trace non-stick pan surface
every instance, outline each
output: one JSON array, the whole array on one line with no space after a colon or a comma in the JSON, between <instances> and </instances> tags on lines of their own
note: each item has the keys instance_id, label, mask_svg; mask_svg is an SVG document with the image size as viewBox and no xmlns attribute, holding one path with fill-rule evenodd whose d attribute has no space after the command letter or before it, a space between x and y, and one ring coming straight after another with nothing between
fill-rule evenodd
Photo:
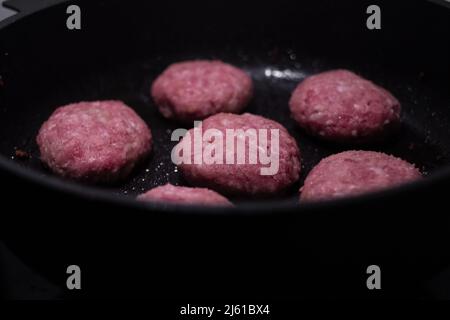
<instances>
[{"instance_id":1,"label":"non-stick pan surface","mask_svg":"<svg viewBox=\"0 0 450 320\"><path fill-rule=\"evenodd\" d=\"M298 190L308 172L323 157L341 151L355 148L383 151L413 162L427 175L449 163L450 141L448 100L448 59L439 60L448 50L445 43L445 23L428 26L426 32L423 25L402 16L405 27L396 22L395 8L385 8L383 30L370 31L365 27L364 4L336 6L326 2L320 5L297 5L300 10L289 10L292 5L242 5L236 8L230 4L184 4L175 3L151 5L131 4L124 8L116 2L100 4L82 4L83 26L81 31L70 31L65 28L63 6L52 8L2 29L3 42L0 135L7 138L0 141L1 154L28 170L33 170L42 175L42 180L51 175L41 164L35 138L40 126L58 106L77 101L109 99L120 99L134 108L151 127L154 138L154 150L149 160L126 182L110 187L97 187L116 194L130 197L167 182L184 185L183 177L170 160L170 152L175 143L170 140L172 130L185 126L165 119L158 113L149 93L152 81L172 62L190 59L218 59L237 65L251 74L255 84L255 97L246 110L278 121L296 138L302 153L302 173L300 181L286 194L276 195L274 199L297 204ZM354 146L325 143L310 137L297 126L290 116L288 106L290 94L297 84L309 75L336 68L350 69L387 88L402 102L402 129L383 144ZM24 151L31 156L25 159L15 156L16 150ZM421 54L425 51L435 52L435 60ZM442 40L436 43L427 36L432 33L436 39L442 33ZM203 8L196 13L195 6Z\"/></svg>"},{"instance_id":2,"label":"non-stick pan surface","mask_svg":"<svg viewBox=\"0 0 450 320\"><path fill-rule=\"evenodd\" d=\"M35 267L64 284L60 266L75 261L83 261L102 284L109 283L105 265L115 270L127 269L128 281L143 282L153 289L152 294L169 296L178 290L189 295L189 288L197 288L205 294L227 290L244 294L249 292L279 296L296 294L322 259L334 263L345 254L354 257L371 256L348 273L358 272L375 257L402 260L403 255L430 255L415 270L429 270L432 258L440 261L448 239L448 218L443 214L448 205L445 195L449 173L446 168L450 161L450 110L449 13L447 9L425 1L380 1L382 12L382 30L371 31L366 28L366 7L372 3L321 1L279 1L267 3L253 3L241 1L147 1L79 1L82 12L82 29L74 32L66 28L66 5L62 4L5 22L0 28L0 143L2 182L6 181L5 203L14 210L1 225L13 233L26 230L34 239L8 240L10 246L26 254ZM235 215L219 216L208 210L196 208L165 208L124 201L149 188L168 182L185 184L169 159L171 130L184 126L166 120L159 115L150 97L150 84L168 64L181 60L198 58L220 59L248 70L255 83L255 96L247 110L281 122L297 140L301 150L303 163L301 180L287 193L268 200L255 200L234 210ZM287 104L291 91L305 76L334 68L348 68L389 89L403 104L402 129L385 143L357 147L391 153L417 164L430 177L419 183L370 196L365 196L338 203L297 206L298 190L309 170L324 156L354 147L324 143L308 136L298 128L290 117ZM40 163L35 138L40 126L58 106L75 101L120 98L134 108L151 127L154 138L154 150L149 160L125 183L110 187L81 186L52 176ZM14 155L17 148L31 154L31 159L19 159ZM322 274L332 275L317 280L326 285L333 275L322 264ZM85 244L78 238L90 232L96 239ZM321 287L314 277L306 287L319 291ZM139 276L149 269L152 276L147 279ZM442 210L430 210L430 204L439 206ZM358 281L352 287L360 288Z\"/></svg>"}]
</instances>

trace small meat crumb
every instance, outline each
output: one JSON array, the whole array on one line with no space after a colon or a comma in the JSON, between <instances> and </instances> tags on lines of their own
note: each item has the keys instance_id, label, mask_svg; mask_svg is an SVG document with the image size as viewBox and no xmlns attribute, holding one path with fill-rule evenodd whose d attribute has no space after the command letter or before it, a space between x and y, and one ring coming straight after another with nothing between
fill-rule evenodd
<instances>
[{"instance_id":1,"label":"small meat crumb","mask_svg":"<svg viewBox=\"0 0 450 320\"><path fill-rule=\"evenodd\" d=\"M25 151L20 149L16 149L15 152L15 157L20 160L25 160L30 158L31 157L29 153Z\"/></svg>"}]
</instances>

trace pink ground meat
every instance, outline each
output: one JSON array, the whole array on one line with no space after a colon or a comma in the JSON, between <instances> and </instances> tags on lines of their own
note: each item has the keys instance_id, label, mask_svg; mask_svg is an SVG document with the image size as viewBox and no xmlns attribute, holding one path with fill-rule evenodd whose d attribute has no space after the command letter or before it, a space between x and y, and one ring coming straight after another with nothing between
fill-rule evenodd
<instances>
[{"instance_id":1,"label":"pink ground meat","mask_svg":"<svg viewBox=\"0 0 450 320\"><path fill-rule=\"evenodd\" d=\"M232 203L226 198L214 191L204 188L196 188L177 186L167 184L165 185L154 188L139 196L138 195L138 200L176 204L187 204L211 206L211 205L222 206L232 206Z\"/></svg>"},{"instance_id":2,"label":"pink ground meat","mask_svg":"<svg viewBox=\"0 0 450 320\"><path fill-rule=\"evenodd\" d=\"M200 120L214 114L221 112L239 113L248 103L252 97L253 87L251 78L243 71L231 65L218 61L197 60L199 61L187 61L173 64L168 67L154 82L151 89L151 94L162 115L167 118L174 119L184 122L191 122L195 120Z\"/></svg>"},{"instance_id":3,"label":"pink ground meat","mask_svg":"<svg viewBox=\"0 0 450 320\"><path fill-rule=\"evenodd\" d=\"M365 79L347 70L335 70L317 74L302 81L294 91L289 102L292 116L300 126L310 133L326 140L342 142L364 142L381 139L399 126L401 106L398 100L386 90Z\"/></svg>"},{"instance_id":4,"label":"pink ground meat","mask_svg":"<svg viewBox=\"0 0 450 320\"><path fill-rule=\"evenodd\" d=\"M383 153L370 151L347 151L324 158L308 175L301 190L301 201L321 200L356 195L364 193L383 189L412 181L421 177L420 171L413 165L401 159Z\"/></svg>"},{"instance_id":5,"label":"pink ground meat","mask_svg":"<svg viewBox=\"0 0 450 320\"><path fill-rule=\"evenodd\" d=\"M144 121L129 107L120 101L97 101L93 102L81 102L59 107L42 126L37 137L42 162L58 175L73 179L91 182L112 182L126 178L135 166L148 155L151 149L152 138L150 130Z\"/></svg>"},{"instance_id":6,"label":"pink ground meat","mask_svg":"<svg viewBox=\"0 0 450 320\"><path fill-rule=\"evenodd\" d=\"M209 164L205 163L195 164L193 157L191 164L181 164L180 168L187 181L194 185L203 186L228 194L247 195L273 195L284 190L299 179L300 166L300 152L295 140L282 125L272 120L259 116L247 113L240 115L225 113L221 113L210 117L203 121L203 131L214 129L226 136L226 129L241 129L245 132L249 129L266 129L267 145L259 145L258 151L264 151L266 155L271 153L272 141L270 134L272 129L279 133L279 149L277 153L278 169L276 173L269 175L261 175L261 169L271 166L258 161L252 165L249 160L250 153L249 140L245 135L240 135L234 138L234 148L230 148L224 138L222 164ZM244 163L237 163L237 152L238 141L244 139L246 153ZM200 152L204 153L205 148L216 143L215 139L204 141ZM229 151L235 160L233 164L226 164L226 158ZM185 136L178 146L189 144L193 147L192 138L190 142ZM193 128L186 134L193 137Z\"/></svg>"}]
</instances>

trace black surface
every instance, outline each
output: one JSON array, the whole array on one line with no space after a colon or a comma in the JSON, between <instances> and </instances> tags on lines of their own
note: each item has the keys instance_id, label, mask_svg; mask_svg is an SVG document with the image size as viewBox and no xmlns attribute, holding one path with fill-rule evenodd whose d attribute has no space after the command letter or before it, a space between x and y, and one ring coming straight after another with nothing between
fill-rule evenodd
<instances>
[{"instance_id":1,"label":"black surface","mask_svg":"<svg viewBox=\"0 0 450 320\"><path fill-rule=\"evenodd\" d=\"M403 104L403 129L386 144L357 146L357 148L380 150L403 158L416 164L427 174L449 163L448 77L448 64L446 43L434 43L426 35L433 34L433 39L445 39L448 24L425 26L410 15L403 15L400 23L394 20L396 7L385 8L383 14L383 30L374 32L365 29L363 4L351 5L343 4L336 8L325 2L315 6L297 4L300 10L286 10L283 5L240 6L239 10L233 10L233 6L216 3L202 6L203 10L196 12L195 6L172 3L144 6L130 23L127 11L136 7L101 3L83 5L83 29L79 31L68 31L62 22L65 14L63 5L31 17L4 30L5 41L3 51L9 55L3 58L1 74L3 78L1 135L8 138L1 141L0 150L5 157L13 158L16 149L25 150L33 157L28 161L14 159L18 163L47 175L40 162L35 138L40 126L58 106L77 101L107 99L121 99L134 108L150 126L155 136L153 157L129 181L111 190L116 193L132 196L166 182L184 183L170 160L170 152L175 143L170 141L171 131L182 126L160 116L150 97L151 82L172 62L189 59L221 59L248 70L255 82L255 97L246 110L281 122L297 140L303 156L302 177L287 196L294 205L297 201L298 189L307 173L323 157L352 147L324 143L311 138L299 129L291 118L287 105L291 92L304 77L322 71L337 68L348 68L391 90ZM426 50L443 58L425 56L398 45L400 41L408 43L403 32L414 35L414 50ZM427 8L440 12L435 4L427 4ZM158 12L170 12L170 19L164 18ZM31 39L26 39L30 29L36 30ZM233 16L234 24L225 23L229 16ZM279 79L272 71L284 72ZM251 12L262 19L249 18ZM33 63L29 66L23 63L24 59ZM14 35L9 42L7 34Z\"/></svg>"},{"instance_id":2,"label":"black surface","mask_svg":"<svg viewBox=\"0 0 450 320\"><path fill-rule=\"evenodd\" d=\"M0 292L0 298L5 299L28 300L45 300L61 298L63 291L38 274L27 266L2 243L0 241L0 279L1 283Z\"/></svg>"},{"instance_id":3,"label":"black surface","mask_svg":"<svg viewBox=\"0 0 450 320\"><path fill-rule=\"evenodd\" d=\"M449 125L450 110L449 11L425 1L397 2L382 1L382 30L370 31L365 28L365 2L299 2L281 1L256 5L245 2L151 2L87 1L82 3L82 31L70 31L65 28L65 5L60 5L27 17L0 30L0 72L2 83L0 90L0 137L0 153L10 159L17 148L31 152L31 160L12 160L25 170L35 170L46 183L48 174L40 165L34 138L41 124L57 106L74 101L97 99L122 99L136 110L151 126L155 139L155 151L144 167L127 183L106 190L116 196L132 196L148 188L169 181L182 183L168 158L168 130L179 127L158 115L149 95L151 81L171 62L193 58L219 58L250 71L256 86L255 98L247 110L280 121L296 138L302 151L303 163L302 179L320 158L348 147L326 144L305 136L289 117L287 105L290 92L304 76L336 67L349 68L391 90L403 104L403 129L390 143L364 147L392 153L416 163L427 173L442 175L438 170L449 163L450 140ZM97 193L101 188L83 188L84 196L55 189L49 184L40 185L6 170L1 172L6 211L3 229L6 243L28 263L61 286L65 283L65 267L75 261L86 270L87 285L80 296L230 297L378 296L365 289L365 267L373 261L385 267L388 281L383 293L390 297L427 297L423 284L448 262L448 179L442 179L432 185L401 190L397 193L332 206L302 207L295 204L300 181L282 201L288 204L282 211L250 216L251 208L228 216L194 210L179 213L158 208L150 209L117 202L105 201ZM280 71L287 70L296 77L280 79L266 76L267 68ZM277 207L268 202L265 211Z\"/></svg>"}]
</instances>

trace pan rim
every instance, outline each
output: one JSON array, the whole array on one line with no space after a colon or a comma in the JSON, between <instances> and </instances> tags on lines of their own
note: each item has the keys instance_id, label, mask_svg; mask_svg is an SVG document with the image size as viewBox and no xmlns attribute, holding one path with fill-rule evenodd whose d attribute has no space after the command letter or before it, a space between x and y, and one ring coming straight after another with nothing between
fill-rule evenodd
<instances>
[{"instance_id":1,"label":"pan rim","mask_svg":"<svg viewBox=\"0 0 450 320\"><path fill-rule=\"evenodd\" d=\"M15 14L10 16L5 19L0 21L0 30L2 30L9 26L26 17L43 11L69 2L69 0L51 0L49 1L45 1L41 3L39 8L29 8L27 9L25 5L21 4L25 8L18 8L8 1L5 1L3 4L4 7L17 12Z\"/></svg>"},{"instance_id":2,"label":"pan rim","mask_svg":"<svg viewBox=\"0 0 450 320\"><path fill-rule=\"evenodd\" d=\"M303 213L323 210L328 211L353 204L374 202L378 200L393 197L413 191L422 189L442 181L450 180L450 165L445 165L422 179L382 190L349 197L326 200L318 202L300 203L295 204L282 201L246 202L234 207L214 207L214 215L240 213L254 215L277 214L297 209ZM117 194L91 186L81 184L55 176L43 176L35 170L21 166L3 155L0 155L0 170L4 170L19 178L23 178L37 185L45 186L51 189L61 191L68 195L76 196L82 199L100 201L148 211L156 210L167 213L184 213L206 215L211 215L211 207L207 207L192 205L180 205L144 202L140 202L131 197ZM68 0L53 0L52 2L48 2L39 9L19 11L14 15L0 22L0 30L2 31L19 21L29 16L60 5L69 2Z\"/></svg>"},{"instance_id":3,"label":"pan rim","mask_svg":"<svg viewBox=\"0 0 450 320\"><path fill-rule=\"evenodd\" d=\"M126 196L117 194L88 185L81 184L55 176L45 176L30 168L23 167L2 155L0 155L0 169L13 173L16 177L25 179L37 185L48 187L49 189L58 190L69 196L75 196L81 199L100 201L104 203L115 204L124 207L134 208L149 211L155 210L159 212L172 213L194 213L200 215L211 215L211 208L214 208L214 215L228 214L237 214L262 215L286 213L296 209L303 213L315 211L324 211L328 212L341 207L363 203L373 203L378 200L394 197L427 187L450 178L450 166L447 165L430 174L421 179L411 182L382 190L367 193L355 196L346 197L314 202L309 202L292 204L292 202L280 201L246 202L239 204L234 207L208 207L195 205L182 205L146 202L138 201L130 196Z\"/></svg>"}]
</instances>

